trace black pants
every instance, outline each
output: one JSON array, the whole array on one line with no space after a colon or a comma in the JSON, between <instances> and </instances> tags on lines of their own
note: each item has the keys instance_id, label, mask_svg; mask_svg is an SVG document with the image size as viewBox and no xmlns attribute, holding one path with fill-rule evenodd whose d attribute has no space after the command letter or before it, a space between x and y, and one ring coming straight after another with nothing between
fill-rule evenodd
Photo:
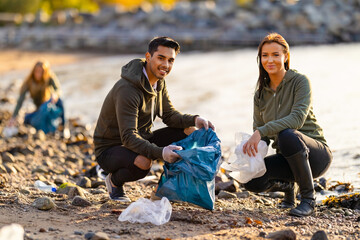
<instances>
[{"instance_id":1,"label":"black pants","mask_svg":"<svg viewBox=\"0 0 360 240\"><path fill-rule=\"evenodd\" d=\"M281 154L277 154L269 156L264 159L267 171L262 177L253 179L244 185L247 190L255 192L261 192L265 191L271 187L271 180L281 180L290 182L294 182L295 180L288 162L286 158L298 152L308 150L310 154L308 158L313 178L316 178L324 174L331 164L332 158L332 154L328 146L325 145L320 142L309 137L294 129L285 129L278 134L278 142Z\"/></svg>"},{"instance_id":2,"label":"black pants","mask_svg":"<svg viewBox=\"0 0 360 240\"><path fill-rule=\"evenodd\" d=\"M149 173L150 169L146 170L143 170L134 165L135 158L140 154L134 152L123 146L114 146L104 151L97 159L97 161L101 168L107 172L112 174L111 181L117 186L121 186L126 182L135 181L144 177ZM148 141L155 144L160 147L166 146L172 143L183 139L188 136L184 133L184 129L166 127L153 132L153 135Z\"/></svg>"}]
</instances>

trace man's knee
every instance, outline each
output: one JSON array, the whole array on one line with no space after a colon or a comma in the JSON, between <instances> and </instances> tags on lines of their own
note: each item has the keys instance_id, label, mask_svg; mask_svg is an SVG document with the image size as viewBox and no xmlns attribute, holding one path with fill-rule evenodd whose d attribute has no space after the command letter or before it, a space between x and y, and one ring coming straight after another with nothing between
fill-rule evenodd
<instances>
[{"instance_id":1,"label":"man's knee","mask_svg":"<svg viewBox=\"0 0 360 240\"><path fill-rule=\"evenodd\" d=\"M148 158L144 156L140 155L139 155L135 158L134 165L143 170L147 170L151 168L152 164L152 163L151 159Z\"/></svg>"},{"instance_id":2,"label":"man's knee","mask_svg":"<svg viewBox=\"0 0 360 240\"><path fill-rule=\"evenodd\" d=\"M197 129L194 127L189 127L184 129L184 133L187 135L189 135L195 131Z\"/></svg>"}]
</instances>

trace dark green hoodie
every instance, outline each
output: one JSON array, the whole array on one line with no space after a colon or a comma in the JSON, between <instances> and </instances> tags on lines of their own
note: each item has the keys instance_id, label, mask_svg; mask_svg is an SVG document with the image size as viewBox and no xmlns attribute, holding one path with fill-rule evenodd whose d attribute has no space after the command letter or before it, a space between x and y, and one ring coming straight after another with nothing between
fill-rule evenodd
<instances>
[{"instance_id":1,"label":"dark green hoodie","mask_svg":"<svg viewBox=\"0 0 360 240\"><path fill-rule=\"evenodd\" d=\"M153 134L151 128L155 117L159 116L166 125L170 127L181 128L186 128L195 124L195 115L182 114L174 109L169 98L164 79L158 80L157 85L157 91L155 92L143 72L143 68L145 65L145 59L134 59L122 68L121 79L117 81L106 97L103 104L97 123L94 134L95 155L97 157L105 150L113 146L122 145L134 152L152 159L162 158L162 151L163 147L159 147L147 141ZM152 110L154 118L151 120Z\"/></svg>"},{"instance_id":2,"label":"dark green hoodie","mask_svg":"<svg viewBox=\"0 0 360 240\"><path fill-rule=\"evenodd\" d=\"M269 86L265 86L261 92L256 91L254 98L254 116L253 129L259 131L262 138L266 137L270 139L274 140L273 148L279 150L277 142L277 136L279 132L285 129L295 129L312 138L326 144L322 129L317 122L317 121L313 112L312 99L312 92L310 83L308 79L305 75L300 74L295 70L288 70L275 92Z\"/></svg>"}]
</instances>

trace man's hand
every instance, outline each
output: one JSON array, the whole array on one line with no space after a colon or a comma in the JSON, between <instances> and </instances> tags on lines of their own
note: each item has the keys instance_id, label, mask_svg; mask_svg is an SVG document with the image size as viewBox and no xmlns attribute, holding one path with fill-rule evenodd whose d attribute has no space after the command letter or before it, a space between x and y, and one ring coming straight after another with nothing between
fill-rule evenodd
<instances>
[{"instance_id":1,"label":"man's hand","mask_svg":"<svg viewBox=\"0 0 360 240\"><path fill-rule=\"evenodd\" d=\"M163 158L165 162L171 163L175 162L180 156L172 150L182 150L182 147L174 145L169 145L165 147L164 146L162 153Z\"/></svg>"},{"instance_id":2,"label":"man's hand","mask_svg":"<svg viewBox=\"0 0 360 240\"><path fill-rule=\"evenodd\" d=\"M198 115L195 119L195 126L199 129L203 127L206 129L204 130L208 130L209 127L215 131L215 127L211 122L206 119L199 116Z\"/></svg>"}]
</instances>

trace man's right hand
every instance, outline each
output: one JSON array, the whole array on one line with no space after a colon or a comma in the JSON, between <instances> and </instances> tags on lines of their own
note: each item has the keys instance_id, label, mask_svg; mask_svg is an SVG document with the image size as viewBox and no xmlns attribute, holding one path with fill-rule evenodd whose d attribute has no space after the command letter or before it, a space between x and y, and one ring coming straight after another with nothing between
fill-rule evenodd
<instances>
[{"instance_id":1,"label":"man's right hand","mask_svg":"<svg viewBox=\"0 0 360 240\"><path fill-rule=\"evenodd\" d=\"M162 156L164 160L165 161L169 163L173 163L173 162L177 161L178 158L180 158L180 156L172 150L182 150L182 147L174 145L169 145L165 147L164 147L162 152Z\"/></svg>"}]
</instances>

